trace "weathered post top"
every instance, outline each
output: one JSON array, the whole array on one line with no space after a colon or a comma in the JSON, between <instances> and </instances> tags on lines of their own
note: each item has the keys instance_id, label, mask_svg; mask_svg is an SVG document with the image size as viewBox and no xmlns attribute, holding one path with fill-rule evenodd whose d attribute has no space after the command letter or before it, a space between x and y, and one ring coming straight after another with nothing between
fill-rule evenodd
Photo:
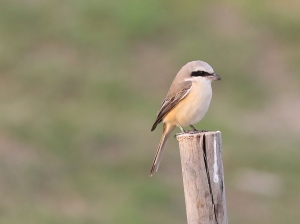
<instances>
[{"instance_id":1,"label":"weathered post top","mask_svg":"<svg viewBox=\"0 0 300 224\"><path fill-rule=\"evenodd\" d=\"M227 216L225 195L224 176L222 157L222 143L221 134L220 130L215 132L197 132L178 134L176 137L179 142L180 153L185 197L187 217L188 224L228 224Z\"/></svg>"}]
</instances>

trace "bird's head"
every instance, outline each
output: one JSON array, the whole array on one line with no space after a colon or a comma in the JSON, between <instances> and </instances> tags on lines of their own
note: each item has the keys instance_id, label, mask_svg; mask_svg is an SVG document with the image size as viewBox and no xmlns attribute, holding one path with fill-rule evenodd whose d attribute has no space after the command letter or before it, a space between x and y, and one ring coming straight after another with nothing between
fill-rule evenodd
<instances>
[{"instance_id":1,"label":"bird's head","mask_svg":"<svg viewBox=\"0 0 300 224\"><path fill-rule=\"evenodd\" d=\"M207 79L211 81L217 80L221 80L221 77L217 74L216 74L211 66L207 63L203 61L197 60L198 61L193 61L186 64L184 67L186 67L187 71L187 75L190 77L202 77Z\"/></svg>"}]
</instances>

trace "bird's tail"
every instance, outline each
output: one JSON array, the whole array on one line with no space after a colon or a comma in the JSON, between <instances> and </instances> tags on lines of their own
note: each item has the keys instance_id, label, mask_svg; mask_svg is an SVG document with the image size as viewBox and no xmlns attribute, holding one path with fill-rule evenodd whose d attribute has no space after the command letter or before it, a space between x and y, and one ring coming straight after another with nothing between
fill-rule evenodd
<instances>
[{"instance_id":1,"label":"bird's tail","mask_svg":"<svg viewBox=\"0 0 300 224\"><path fill-rule=\"evenodd\" d=\"M159 166L163 153L166 142L170 134L175 127L170 125L164 124L163 129L162 137L161 137L156 154L154 159L150 173L150 176L152 176L154 172L157 172Z\"/></svg>"}]
</instances>

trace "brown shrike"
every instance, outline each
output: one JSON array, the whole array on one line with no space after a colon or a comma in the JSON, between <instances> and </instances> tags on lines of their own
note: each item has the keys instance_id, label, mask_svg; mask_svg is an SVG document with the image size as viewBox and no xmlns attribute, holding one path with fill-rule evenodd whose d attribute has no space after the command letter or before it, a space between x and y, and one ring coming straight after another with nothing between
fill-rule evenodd
<instances>
[{"instance_id":1,"label":"brown shrike","mask_svg":"<svg viewBox=\"0 0 300 224\"><path fill-rule=\"evenodd\" d=\"M160 141L158 147L153 163L150 174L152 176L154 172L157 172L162 156L167 139L172 131L177 125L184 134L185 132L182 126L190 126L195 131L197 131L193 125L202 119L207 111L212 97L212 93L211 82L215 80L221 80L221 77L215 73L211 66L205 62L199 60L190 62L183 66L176 76L172 83L167 95L157 113L157 118L152 127L151 131L155 130L156 127L162 120L164 124L162 136Z\"/></svg>"}]
</instances>

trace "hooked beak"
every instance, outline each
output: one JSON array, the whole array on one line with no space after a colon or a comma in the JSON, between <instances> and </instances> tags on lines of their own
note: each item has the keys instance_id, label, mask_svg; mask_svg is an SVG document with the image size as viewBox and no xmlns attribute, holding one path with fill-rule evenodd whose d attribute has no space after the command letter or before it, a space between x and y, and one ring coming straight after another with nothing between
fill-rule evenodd
<instances>
[{"instance_id":1,"label":"hooked beak","mask_svg":"<svg viewBox=\"0 0 300 224\"><path fill-rule=\"evenodd\" d=\"M213 76L214 74L214 80L221 80L221 78L218 74L214 73Z\"/></svg>"}]
</instances>

